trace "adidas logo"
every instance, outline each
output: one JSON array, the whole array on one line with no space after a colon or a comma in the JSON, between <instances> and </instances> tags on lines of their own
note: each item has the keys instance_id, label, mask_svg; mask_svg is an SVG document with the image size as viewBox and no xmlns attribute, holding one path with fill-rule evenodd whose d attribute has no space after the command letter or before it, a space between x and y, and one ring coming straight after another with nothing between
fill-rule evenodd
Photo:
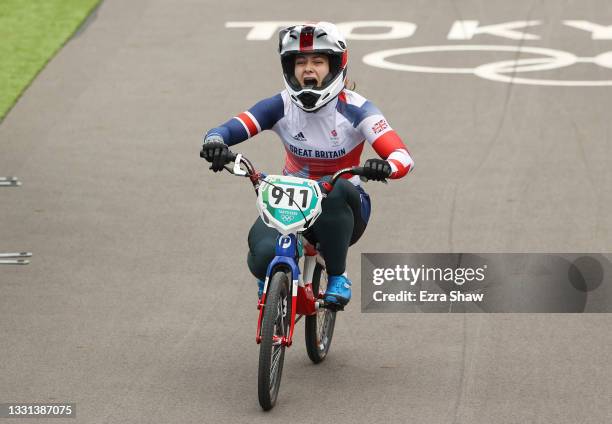
<instances>
[{"instance_id":1,"label":"adidas logo","mask_svg":"<svg viewBox=\"0 0 612 424\"><path fill-rule=\"evenodd\" d=\"M306 141L306 139L303 134L304 133L300 132L299 133L293 136L292 138L298 141Z\"/></svg>"}]
</instances>

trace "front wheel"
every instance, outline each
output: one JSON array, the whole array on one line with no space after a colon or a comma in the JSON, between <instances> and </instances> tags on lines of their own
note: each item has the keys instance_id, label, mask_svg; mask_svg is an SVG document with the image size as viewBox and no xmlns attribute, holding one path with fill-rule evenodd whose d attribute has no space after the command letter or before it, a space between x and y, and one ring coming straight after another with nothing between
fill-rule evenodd
<instances>
[{"instance_id":1,"label":"front wheel","mask_svg":"<svg viewBox=\"0 0 612 424\"><path fill-rule=\"evenodd\" d=\"M261 407L265 410L270 410L275 404L279 390L284 360L285 347L281 342L282 338L288 336L291 313L291 303L289 285L289 281L286 272L278 271L273 274L267 291L261 327L261 338L258 375L258 394Z\"/></svg>"},{"instance_id":2,"label":"front wheel","mask_svg":"<svg viewBox=\"0 0 612 424\"><path fill-rule=\"evenodd\" d=\"M315 315L306 316L305 325L305 339L307 351L309 357L313 363L319 363L323 361L327 355L332 341L336 318L336 311L325 308L320 308ZM327 278L321 265L317 263L314 272L313 277L312 288L314 295L318 298L319 292L323 293L327 287Z\"/></svg>"}]
</instances>

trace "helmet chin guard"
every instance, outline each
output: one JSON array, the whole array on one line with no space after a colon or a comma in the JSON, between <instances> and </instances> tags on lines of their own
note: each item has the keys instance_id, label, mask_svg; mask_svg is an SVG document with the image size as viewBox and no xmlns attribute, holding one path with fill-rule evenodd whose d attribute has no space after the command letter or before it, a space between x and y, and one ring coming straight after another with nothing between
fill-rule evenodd
<instances>
[{"instance_id":1,"label":"helmet chin guard","mask_svg":"<svg viewBox=\"0 0 612 424\"><path fill-rule=\"evenodd\" d=\"M296 96L299 102L307 109L312 109L316 106L318 101L321 97L320 94L316 93L312 90L302 90L302 92Z\"/></svg>"},{"instance_id":2,"label":"helmet chin guard","mask_svg":"<svg viewBox=\"0 0 612 424\"><path fill-rule=\"evenodd\" d=\"M335 25L328 22L314 23L288 27L279 32L279 49L285 85L292 101L299 107L305 111L310 112L316 111L338 96L344 87L347 69L348 50L345 39ZM323 81L321 87L302 87L295 77L295 57L300 54L315 54L325 54L329 60L330 71Z\"/></svg>"}]
</instances>

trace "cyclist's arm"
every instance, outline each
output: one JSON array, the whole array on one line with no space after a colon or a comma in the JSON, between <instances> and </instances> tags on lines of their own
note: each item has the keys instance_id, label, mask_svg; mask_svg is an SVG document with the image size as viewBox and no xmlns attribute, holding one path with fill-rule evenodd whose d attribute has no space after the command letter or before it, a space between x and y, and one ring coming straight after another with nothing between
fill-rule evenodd
<instances>
[{"instance_id":1,"label":"cyclist's arm","mask_svg":"<svg viewBox=\"0 0 612 424\"><path fill-rule=\"evenodd\" d=\"M391 127L380 111L371 103L371 102L367 101L361 106L362 112L362 118L356 127L381 158L386 160L391 164L392 173L389 178L394 179L401 178L411 171L414 166L414 162L407 148L399 136Z\"/></svg>"},{"instance_id":2,"label":"cyclist's arm","mask_svg":"<svg viewBox=\"0 0 612 424\"><path fill-rule=\"evenodd\" d=\"M262 100L246 111L241 113L219 126L211 129L204 135L204 139L210 136L219 136L223 139L224 143L230 146L244 141L254 136L260 132L271 128L284 116L284 104L280 93L275 96Z\"/></svg>"}]
</instances>

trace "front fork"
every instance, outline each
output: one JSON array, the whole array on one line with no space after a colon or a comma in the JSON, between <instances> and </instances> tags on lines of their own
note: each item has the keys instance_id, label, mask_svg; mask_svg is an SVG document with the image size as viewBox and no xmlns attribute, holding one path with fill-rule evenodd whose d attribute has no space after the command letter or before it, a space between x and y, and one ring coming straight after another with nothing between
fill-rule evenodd
<instances>
[{"instance_id":1,"label":"front fork","mask_svg":"<svg viewBox=\"0 0 612 424\"><path fill-rule=\"evenodd\" d=\"M278 237L276 247L276 255L268 267L262 295L258 302L259 313L257 327L256 342L261 344L261 329L268 287L271 276L280 268L290 270L289 274L291 279L291 313L289 330L287 336L279 337L273 342L287 346L291 346L296 320L296 315L315 315L319 306L317 302L318 294L312 292L312 282L318 255L315 248L306 242L298 239L293 233L289 235L282 235ZM300 272L298 261L304 255L303 276Z\"/></svg>"}]
</instances>

